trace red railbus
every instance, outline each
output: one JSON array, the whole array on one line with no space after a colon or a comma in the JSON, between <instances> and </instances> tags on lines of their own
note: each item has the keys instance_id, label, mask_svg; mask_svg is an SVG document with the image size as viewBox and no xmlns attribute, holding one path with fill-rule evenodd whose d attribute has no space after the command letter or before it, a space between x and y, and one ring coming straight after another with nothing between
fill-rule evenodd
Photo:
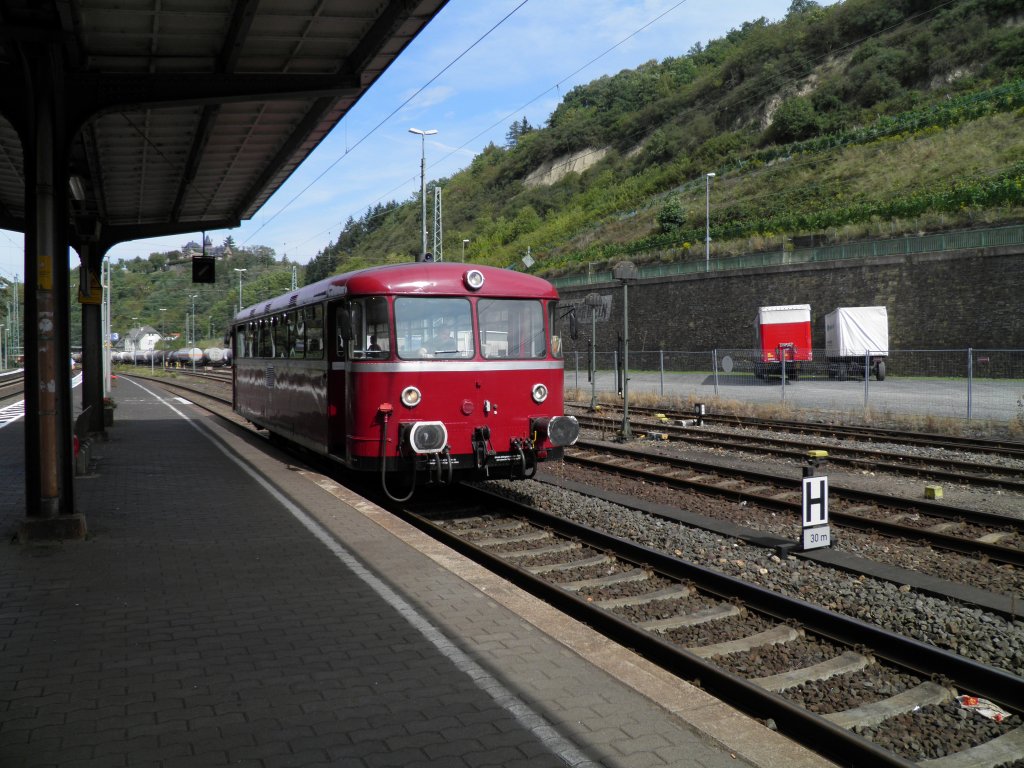
<instances>
[{"instance_id":1,"label":"red railbus","mask_svg":"<svg viewBox=\"0 0 1024 768\"><path fill-rule=\"evenodd\" d=\"M580 429L574 417L564 415L561 322L556 289L543 279L512 271L468 264L419 262L372 268L334 276L243 310L235 318L232 331L235 411L258 426L357 471L378 472L386 493L411 494L418 480L444 483L463 478L521 478L533 476L539 461L561 457L563 449L576 441Z\"/></svg>"}]
</instances>

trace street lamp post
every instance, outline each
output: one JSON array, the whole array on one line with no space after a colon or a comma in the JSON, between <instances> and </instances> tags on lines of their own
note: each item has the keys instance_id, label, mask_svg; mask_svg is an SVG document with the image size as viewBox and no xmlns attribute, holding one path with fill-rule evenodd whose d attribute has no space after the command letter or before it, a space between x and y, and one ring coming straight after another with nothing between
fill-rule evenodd
<instances>
[{"instance_id":1,"label":"street lamp post","mask_svg":"<svg viewBox=\"0 0 1024 768\"><path fill-rule=\"evenodd\" d=\"M466 245L470 242L469 239L463 239L462 242L462 261L464 264L465 260L465 255Z\"/></svg>"},{"instance_id":2,"label":"street lamp post","mask_svg":"<svg viewBox=\"0 0 1024 768\"><path fill-rule=\"evenodd\" d=\"M710 187L711 179L716 175L713 171L706 173L706 271L710 271L710 231L709 226L710 202Z\"/></svg>"},{"instance_id":3,"label":"street lamp post","mask_svg":"<svg viewBox=\"0 0 1024 768\"><path fill-rule=\"evenodd\" d=\"M420 261L425 261L425 257L427 252L427 210L425 176L425 136L438 134L436 129L423 130L415 128L409 128L409 132L421 136L421 205L422 227L422 248L420 257Z\"/></svg>"},{"instance_id":4,"label":"street lamp post","mask_svg":"<svg viewBox=\"0 0 1024 768\"><path fill-rule=\"evenodd\" d=\"M598 310L603 306L603 299L598 293L590 293L585 298L585 305L590 309L592 325L591 334L591 349L589 370L592 386L592 390L590 408L592 412L597 410L596 387L596 321Z\"/></svg>"},{"instance_id":5,"label":"street lamp post","mask_svg":"<svg viewBox=\"0 0 1024 768\"><path fill-rule=\"evenodd\" d=\"M164 322L165 315L160 315L160 324L159 333L160 337L159 341L163 343L164 337L164 328L165 320ZM166 368L166 357L164 354L164 350L160 350L161 352L162 365ZM168 310L165 308L159 308L159 312L163 313ZM156 356L154 353L154 358Z\"/></svg>"},{"instance_id":6,"label":"street lamp post","mask_svg":"<svg viewBox=\"0 0 1024 768\"><path fill-rule=\"evenodd\" d=\"M195 349L197 344L195 318L195 300L198 296L195 294L190 295L191 303L191 338L192 346L189 351L189 357L191 358L193 373L195 373Z\"/></svg>"},{"instance_id":7,"label":"street lamp post","mask_svg":"<svg viewBox=\"0 0 1024 768\"><path fill-rule=\"evenodd\" d=\"M245 268L234 268L234 272L238 273L239 283L239 304L238 311L241 312L243 308L242 303L242 274L248 270Z\"/></svg>"},{"instance_id":8,"label":"street lamp post","mask_svg":"<svg viewBox=\"0 0 1024 768\"><path fill-rule=\"evenodd\" d=\"M623 374L622 381L623 403L623 416L621 434L623 440L628 440L632 437L629 419L629 403L628 386L629 374L628 353L629 349L628 332L628 282L636 277L637 270L634 263L627 261L618 263L613 269L613 277L622 283L623 287Z\"/></svg>"}]
</instances>

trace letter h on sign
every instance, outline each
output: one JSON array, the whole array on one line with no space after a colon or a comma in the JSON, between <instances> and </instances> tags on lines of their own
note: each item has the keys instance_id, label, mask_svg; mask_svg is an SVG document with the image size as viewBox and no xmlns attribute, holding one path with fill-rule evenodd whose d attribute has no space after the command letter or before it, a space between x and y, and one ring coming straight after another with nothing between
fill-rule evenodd
<instances>
[{"instance_id":1,"label":"letter h on sign","mask_svg":"<svg viewBox=\"0 0 1024 768\"><path fill-rule=\"evenodd\" d=\"M803 477L802 482L802 512L803 528L828 524L828 476L816 476L814 477Z\"/></svg>"}]
</instances>

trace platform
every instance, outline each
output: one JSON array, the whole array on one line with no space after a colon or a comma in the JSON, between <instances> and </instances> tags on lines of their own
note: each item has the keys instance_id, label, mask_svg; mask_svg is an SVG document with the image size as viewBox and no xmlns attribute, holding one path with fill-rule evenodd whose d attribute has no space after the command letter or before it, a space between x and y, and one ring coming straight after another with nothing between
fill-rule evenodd
<instances>
[{"instance_id":1,"label":"platform","mask_svg":"<svg viewBox=\"0 0 1024 768\"><path fill-rule=\"evenodd\" d=\"M118 405L108 441L92 444L90 471L75 480L76 506L87 518L87 540L52 544L17 544L14 534L24 514L24 448L20 421L0 427L1 530L7 538L0 550L0 766L428 766L780 766L808 768L830 764L509 585L338 485L151 384L120 378L113 393Z\"/></svg>"}]
</instances>

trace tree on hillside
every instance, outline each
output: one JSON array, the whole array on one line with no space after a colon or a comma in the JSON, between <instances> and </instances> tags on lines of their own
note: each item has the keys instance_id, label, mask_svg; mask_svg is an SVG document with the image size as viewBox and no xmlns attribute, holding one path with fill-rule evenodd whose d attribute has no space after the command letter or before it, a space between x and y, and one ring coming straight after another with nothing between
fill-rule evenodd
<instances>
[{"instance_id":1,"label":"tree on hillside","mask_svg":"<svg viewBox=\"0 0 1024 768\"><path fill-rule=\"evenodd\" d=\"M329 249L324 249L318 253L306 266L304 284L307 285L317 282L333 274L337 268L338 261L334 252Z\"/></svg>"},{"instance_id":2,"label":"tree on hillside","mask_svg":"<svg viewBox=\"0 0 1024 768\"><path fill-rule=\"evenodd\" d=\"M525 115L521 121L514 121L510 126L506 134L506 148L511 149L515 148L518 144L520 139L526 134L535 129L530 125Z\"/></svg>"},{"instance_id":3,"label":"tree on hillside","mask_svg":"<svg viewBox=\"0 0 1024 768\"><path fill-rule=\"evenodd\" d=\"M678 197L673 194L665 203L657 214L656 219L661 231L666 233L675 231L685 225L686 221L686 215Z\"/></svg>"}]
</instances>

